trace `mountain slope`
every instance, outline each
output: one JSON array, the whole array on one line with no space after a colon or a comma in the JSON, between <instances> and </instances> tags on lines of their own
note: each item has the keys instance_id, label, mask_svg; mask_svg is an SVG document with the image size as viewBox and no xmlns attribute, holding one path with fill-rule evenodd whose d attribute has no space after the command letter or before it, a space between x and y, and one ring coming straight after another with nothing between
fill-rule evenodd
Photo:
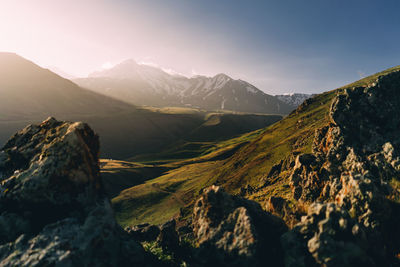
<instances>
[{"instance_id":1,"label":"mountain slope","mask_svg":"<svg viewBox=\"0 0 400 267\"><path fill-rule=\"evenodd\" d=\"M103 94L127 101L136 105L146 105L163 107L168 106L177 106L201 108L208 110L227 110L243 112L279 114L288 114L293 108L285 103L272 96L266 94L252 85L242 80L235 80L224 74L219 74L213 77L197 76L191 78L187 78L183 76L171 75L157 68L150 66L137 64L134 60L127 60L117 65L111 69L94 73L87 78L73 80L81 86Z\"/></svg>"},{"instance_id":2,"label":"mountain slope","mask_svg":"<svg viewBox=\"0 0 400 267\"><path fill-rule=\"evenodd\" d=\"M12 133L30 123L39 122L48 117L53 116L61 120L82 121L89 122L100 136L101 140L103 157L122 159L134 156L143 153L150 153L161 150L174 143L184 139L189 133L193 133L207 121L206 113L199 111L188 113L183 110L174 113L159 111L153 111L149 109L139 109L132 105L79 87L78 85L34 64L18 55L10 53L0 53L0 145L4 143ZM281 118L276 116L262 120L250 120L240 119L241 115L237 115L239 121L245 125L240 126L234 124L228 125L229 132L225 132L224 138L228 138L242 133L246 130L254 130L265 126ZM209 138L221 138L221 136L215 135ZM225 114L219 114L222 118Z\"/></svg>"},{"instance_id":3,"label":"mountain slope","mask_svg":"<svg viewBox=\"0 0 400 267\"><path fill-rule=\"evenodd\" d=\"M76 115L99 114L107 114L126 110L133 109L133 106L125 103L79 87L72 82L61 77L46 69L41 68L33 63L13 53L0 53L0 92L1 96L0 101L0 119L5 119L16 118L20 119L27 118L42 118L50 115L57 116L64 116L65 114Z\"/></svg>"},{"instance_id":4,"label":"mountain slope","mask_svg":"<svg viewBox=\"0 0 400 267\"><path fill-rule=\"evenodd\" d=\"M249 139L241 141L239 136L235 144L243 144L228 158L217 158L210 157L208 161L198 162L192 162L172 170L157 178L150 180L143 184L122 191L120 195L112 200L117 210L117 219L124 224L159 221L163 214L175 214L179 209L180 215L190 215L192 200L197 196L199 191L206 186L213 184L222 185L228 192L244 195L265 205L270 197L280 197L292 203L297 203L293 198L290 183L290 171L276 171L285 168L293 168L296 156L302 153L311 153L316 130L327 126L331 123L330 108L335 97L346 89L356 87L365 87L374 83L380 77L400 70L400 67L395 67L363 79L338 89L321 94L307 100L293 112L282 120L260 131ZM152 208L148 213L140 214L133 211L129 205L139 199L146 199L146 206ZM170 193L156 196L158 191L154 190L154 185ZM289 217L288 223L295 222L299 219ZM176 199L178 195L185 205ZM139 210L142 204L138 204Z\"/></svg>"},{"instance_id":5,"label":"mountain slope","mask_svg":"<svg viewBox=\"0 0 400 267\"><path fill-rule=\"evenodd\" d=\"M370 76L332 91L321 94L307 100L286 118L275 124L267 128L266 132L258 139L242 148L224 165L224 169L219 171L217 175L220 182L224 182L229 189L237 192L242 187L247 185L256 186L263 185L264 179L271 170L274 165L278 164L282 160L287 160L294 155L301 153L310 153L312 148L312 144L316 130L329 124L331 120L329 116L332 101L336 95L342 92L346 89L356 87L365 87L374 83L379 77L384 76L396 71L400 70L400 67L395 67Z\"/></svg>"}]
</instances>

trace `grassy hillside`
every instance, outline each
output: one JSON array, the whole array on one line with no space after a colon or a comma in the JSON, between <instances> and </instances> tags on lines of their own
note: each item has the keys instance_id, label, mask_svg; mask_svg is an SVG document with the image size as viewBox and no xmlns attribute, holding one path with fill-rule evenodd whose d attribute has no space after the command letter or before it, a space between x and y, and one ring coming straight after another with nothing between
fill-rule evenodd
<instances>
[{"instance_id":1,"label":"grassy hillside","mask_svg":"<svg viewBox=\"0 0 400 267\"><path fill-rule=\"evenodd\" d=\"M400 69L398 66L373 75L343 87L316 96L306 102L284 119L262 130L215 145L208 150L204 150L202 156L182 161L168 162L169 168L176 167L159 177L148 180L144 183L125 190L112 200L117 216L118 221L123 225L135 224L144 222L159 223L180 212L184 215L190 213L191 205L201 189L211 184L223 185L229 192L238 193L240 189L248 185L255 187L265 184L265 178L273 165L289 156L294 152L310 152L315 130L329 123L329 110L332 100L340 90L357 86L366 86L374 82L378 77ZM267 185L261 191L249 196L262 204L270 196L280 196L290 199L291 197L288 182L288 177L281 177L273 181L267 181ZM219 158L213 157L206 153L220 152L230 144L237 148L231 156ZM203 156L203 161L198 160Z\"/></svg>"},{"instance_id":2,"label":"grassy hillside","mask_svg":"<svg viewBox=\"0 0 400 267\"><path fill-rule=\"evenodd\" d=\"M375 74L332 91L327 92L316 96L308 100L295 111L291 113L288 117L269 127L262 136L242 148L225 163L224 166L215 173L217 182L224 185L227 190L234 193L247 184L257 186L264 182L263 179L270 171L271 167L287 157L292 153L310 153L315 130L326 125L329 121L328 115L330 106L333 99L341 90L354 87L364 87L376 81L379 76L385 75L394 71L400 70L400 65ZM279 192L288 193L288 180L272 182L270 186L266 187L265 191L254 197L262 201L269 196Z\"/></svg>"},{"instance_id":3,"label":"grassy hillside","mask_svg":"<svg viewBox=\"0 0 400 267\"><path fill-rule=\"evenodd\" d=\"M226 148L228 144L220 141L227 140L235 136L261 128L264 126L273 124L274 122L279 121L282 117L278 115L260 115L238 114L216 113L204 113L204 121L198 126L186 132L184 136L178 141L167 146L165 150L159 151L155 153L140 155L130 158L130 160L145 163L150 163L157 164L169 162L174 162L197 157L208 154L218 148ZM238 141L235 138L233 142L228 140L229 145Z\"/></svg>"}]
</instances>

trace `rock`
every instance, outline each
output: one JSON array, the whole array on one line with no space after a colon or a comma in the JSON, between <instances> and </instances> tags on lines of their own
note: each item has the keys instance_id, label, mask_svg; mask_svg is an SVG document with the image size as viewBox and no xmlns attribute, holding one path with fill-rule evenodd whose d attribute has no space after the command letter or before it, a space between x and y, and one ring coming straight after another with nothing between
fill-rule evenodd
<instances>
[{"instance_id":1,"label":"rock","mask_svg":"<svg viewBox=\"0 0 400 267\"><path fill-rule=\"evenodd\" d=\"M365 235L364 242L368 243L368 249L361 248L364 254L354 251L354 255L368 255L372 261L379 265L389 265L397 261L398 242L392 241L400 239L400 235L394 225L399 225L400 219L396 214L398 203L391 200L389 196L394 190L390 184L393 178L398 181L400 174L400 159L398 151L400 151L400 99L398 91L400 84L400 72L396 72L378 78L376 82L367 87L359 87L347 89L335 98L330 109L330 124L316 131L311 154L304 154L298 156L290 178L290 184L293 194L293 198L304 204L310 205L315 201L329 203L351 215L355 222ZM321 254L321 250L326 251L321 245L336 248L339 241L346 245L348 235L339 235L332 239L326 239L321 229L307 227L309 235L315 236L312 242L310 237L304 238L308 240L308 249L317 263L328 266L333 265L327 261L331 252ZM315 223L322 224L327 218L319 216L314 216ZM346 252L339 247L344 260L347 256ZM343 265L349 264L350 259L339 263Z\"/></svg>"},{"instance_id":2,"label":"rock","mask_svg":"<svg viewBox=\"0 0 400 267\"><path fill-rule=\"evenodd\" d=\"M247 195L250 195L254 193L255 191L256 193L256 189L250 185L248 185L240 188L240 192L239 195L243 197Z\"/></svg>"},{"instance_id":3,"label":"rock","mask_svg":"<svg viewBox=\"0 0 400 267\"><path fill-rule=\"evenodd\" d=\"M275 175L280 173L282 169L283 160L280 161L280 162L272 166L268 174L267 173L267 177L271 177Z\"/></svg>"},{"instance_id":4,"label":"rock","mask_svg":"<svg viewBox=\"0 0 400 267\"><path fill-rule=\"evenodd\" d=\"M288 215L288 213L290 210L287 200L283 198L279 197L269 197L266 202L265 205L265 210L271 213L280 217L281 218L283 218Z\"/></svg>"},{"instance_id":5,"label":"rock","mask_svg":"<svg viewBox=\"0 0 400 267\"><path fill-rule=\"evenodd\" d=\"M375 266L375 264L368 254L368 244L363 227L359 226L349 215L346 210L334 204L331 203L327 204L313 204L310 208L308 215L302 218L302 221L290 231L286 233L282 236L282 244L285 250L285 266L324 266L328 267L333 266Z\"/></svg>"},{"instance_id":6,"label":"rock","mask_svg":"<svg viewBox=\"0 0 400 267\"><path fill-rule=\"evenodd\" d=\"M70 217L45 226L39 233L33 235L29 233L22 235L13 242L8 243L0 247L0 266L47 266L51 265L64 266L125 266L137 264L145 264L149 262L141 245L128 237L123 235L123 233L116 224L112 215L111 206L107 205L108 210L101 205L86 217L85 221L81 222L78 219Z\"/></svg>"},{"instance_id":7,"label":"rock","mask_svg":"<svg viewBox=\"0 0 400 267\"><path fill-rule=\"evenodd\" d=\"M316 162L316 157L311 154L299 154L296 158L292 173L290 177L290 185L292 188L293 195L296 200L301 199L308 201L315 201L321 193L321 188L323 184L325 179L321 179L323 176L318 173L316 167L314 166L318 166L318 162Z\"/></svg>"},{"instance_id":8,"label":"rock","mask_svg":"<svg viewBox=\"0 0 400 267\"><path fill-rule=\"evenodd\" d=\"M196 203L194 207L193 222L194 233L199 246L198 251L198 259L203 265L212 264L222 266L264 266L267 261L272 266L280 266L282 263L282 252L279 242L280 235L287 229L282 221L276 217L262 210L258 203L230 195L224 192L222 188L216 186L212 186L204 190L200 198Z\"/></svg>"},{"instance_id":9,"label":"rock","mask_svg":"<svg viewBox=\"0 0 400 267\"><path fill-rule=\"evenodd\" d=\"M118 266L140 264L145 266L154 263L139 244L120 228L114 218L110 202L105 196L99 171L98 161L99 145L98 137L87 124L58 121L52 117L38 125L31 125L14 135L6 144L0 152L0 170L2 174L0 204L0 266L7 266Z\"/></svg>"},{"instance_id":10,"label":"rock","mask_svg":"<svg viewBox=\"0 0 400 267\"><path fill-rule=\"evenodd\" d=\"M163 249L165 249L176 254L177 252L179 255L179 250L180 246L179 241L179 237L177 232L175 228L176 228L176 223L175 219L172 219L161 225L160 230L159 237L158 235L157 241Z\"/></svg>"},{"instance_id":11,"label":"rock","mask_svg":"<svg viewBox=\"0 0 400 267\"><path fill-rule=\"evenodd\" d=\"M124 230L126 231L136 240L141 241L139 242L146 241L151 241L156 240L156 239L160 233L160 228L157 226L146 223L145 224L135 225L137 226L128 227Z\"/></svg>"},{"instance_id":12,"label":"rock","mask_svg":"<svg viewBox=\"0 0 400 267\"><path fill-rule=\"evenodd\" d=\"M104 197L98 164L98 155L99 147L98 136L91 130L87 124L62 122L57 121L53 118L49 118L40 125L31 125L14 135L2 148L6 158L1 171L6 177L1 183L2 193L0 197L0 208L11 212L24 210L30 213L34 212L35 216L30 219L39 227L44 223L63 217L67 214L81 212L86 213L86 208L91 206ZM45 211L45 216L38 216Z\"/></svg>"}]
</instances>

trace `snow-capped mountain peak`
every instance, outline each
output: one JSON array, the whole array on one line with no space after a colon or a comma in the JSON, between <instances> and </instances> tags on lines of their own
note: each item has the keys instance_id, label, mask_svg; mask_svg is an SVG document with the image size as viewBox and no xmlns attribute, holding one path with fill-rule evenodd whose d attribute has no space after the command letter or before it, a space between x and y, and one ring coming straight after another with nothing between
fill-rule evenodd
<instances>
[{"instance_id":1,"label":"snow-capped mountain peak","mask_svg":"<svg viewBox=\"0 0 400 267\"><path fill-rule=\"evenodd\" d=\"M241 80L236 80L223 73L220 73L212 77L200 76L198 75L190 78L180 75L172 75L155 66L139 64L133 60L127 60L109 69L91 74L87 79L77 79L76 82L82 86L92 90L131 102L137 105L170 106L185 106L198 107L211 110L215 110L224 109L243 112L276 113L284 114L289 112L291 107L272 96L268 95L249 83Z\"/></svg>"},{"instance_id":2,"label":"snow-capped mountain peak","mask_svg":"<svg viewBox=\"0 0 400 267\"><path fill-rule=\"evenodd\" d=\"M295 108L301 104L307 99L315 95L313 94L295 93L284 93L284 94L274 96L283 102L290 105Z\"/></svg>"}]
</instances>

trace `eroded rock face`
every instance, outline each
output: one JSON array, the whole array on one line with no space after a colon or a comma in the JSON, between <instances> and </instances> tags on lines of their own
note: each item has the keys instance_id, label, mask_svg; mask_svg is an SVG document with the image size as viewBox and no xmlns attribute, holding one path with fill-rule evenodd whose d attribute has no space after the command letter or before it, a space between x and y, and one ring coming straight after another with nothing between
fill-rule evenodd
<instances>
[{"instance_id":1,"label":"eroded rock face","mask_svg":"<svg viewBox=\"0 0 400 267\"><path fill-rule=\"evenodd\" d=\"M293 169L290 182L294 198L304 203L320 202L331 203L323 209L340 210L341 216L348 221L349 216L354 219L354 224L365 235L364 243L369 245L358 249L354 254L366 259L363 255L369 255L368 264L388 264L400 247L391 240L398 239L398 236L391 236L390 232L395 233L393 226L400 222L394 211L396 204L387 199L393 190L389 184L392 179L400 179L400 160L398 152L400 148L400 97L398 91L400 87L400 72L395 72L378 79L375 83L367 87L349 89L338 95L332 104L330 111L331 124L316 131L312 154L298 155ZM320 245L326 242L334 248L340 240L346 247L347 241L353 238L350 230L334 237L335 241L325 240L325 230L321 229L324 221L335 224L335 220L328 217L328 212L323 212L327 215L320 217L313 207L308 217L313 219L303 221L293 231L308 243L308 251L317 263L329 266L336 266L340 265L351 266L351 260L345 260L337 264L333 258L336 254L323 253L319 252L326 250ZM292 249L287 249L287 255L294 253ZM346 252L341 255L346 258Z\"/></svg>"},{"instance_id":2,"label":"eroded rock face","mask_svg":"<svg viewBox=\"0 0 400 267\"><path fill-rule=\"evenodd\" d=\"M193 218L193 226L195 235L198 241L198 258L205 264L217 264L220 266L264 266L267 261L270 266L280 266L282 263L282 252L279 241L280 235L287 229L282 221L276 217L262 210L260 206L255 202L232 196L224 192L222 188L216 186L212 186L204 190L199 200L195 203Z\"/></svg>"},{"instance_id":3,"label":"eroded rock face","mask_svg":"<svg viewBox=\"0 0 400 267\"><path fill-rule=\"evenodd\" d=\"M146 263L146 255L140 244L130 238L117 224L114 218L110 203L103 191L98 164L99 142L97 136L87 124L57 121L51 117L39 125L31 125L16 134L9 140L0 153L1 188L0 195L0 266L51 266L55 265L70 266L100 266L142 264Z\"/></svg>"}]
</instances>

